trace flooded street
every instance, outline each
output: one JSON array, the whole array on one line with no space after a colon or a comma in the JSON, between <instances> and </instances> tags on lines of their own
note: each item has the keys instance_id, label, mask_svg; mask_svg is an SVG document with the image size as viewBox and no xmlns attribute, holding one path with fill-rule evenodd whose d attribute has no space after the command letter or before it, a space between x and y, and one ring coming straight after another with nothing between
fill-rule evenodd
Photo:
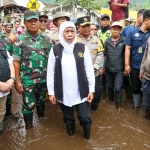
<instances>
[{"instance_id":1,"label":"flooded street","mask_svg":"<svg viewBox=\"0 0 150 150\"><path fill-rule=\"evenodd\" d=\"M62 119L62 113L58 105L52 105L47 101L46 106L45 117L39 119L36 114L36 109L34 112L34 127L30 130L26 130L21 111L21 99L19 95L15 95L13 105L13 111L18 113L18 118L9 118L5 120L4 125L4 130L3 135L0 136L0 150L86 150L84 149L91 150L150 150L150 120L145 120L145 112L143 108L139 108L133 109L132 100L124 98L123 96L122 109L120 112L114 106L113 102L106 102L107 96L104 94L101 101L99 105L99 110L95 112L92 110L92 119L93 121L90 140L84 140L82 128L76 117L76 132L74 136L70 137L67 133L65 126Z\"/></svg>"}]
</instances>

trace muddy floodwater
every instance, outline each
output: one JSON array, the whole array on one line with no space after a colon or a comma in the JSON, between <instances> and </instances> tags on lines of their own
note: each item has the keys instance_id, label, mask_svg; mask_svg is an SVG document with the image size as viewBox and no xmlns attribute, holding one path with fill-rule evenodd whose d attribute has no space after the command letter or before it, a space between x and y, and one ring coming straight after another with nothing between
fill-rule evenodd
<instances>
[{"instance_id":1,"label":"muddy floodwater","mask_svg":"<svg viewBox=\"0 0 150 150\"><path fill-rule=\"evenodd\" d=\"M103 94L99 107L98 111L92 111L92 120L93 120L91 132L91 136L90 140L84 140L82 128L76 117L76 132L74 136L70 137L67 133L65 126L62 119L62 113L58 105L53 105L48 102L46 104L45 117L39 119L36 114L36 110L34 110L34 127L30 130L26 130L21 111L21 105L22 101L20 96L18 94L14 94L13 101L13 112L17 113L17 117L7 118L4 123L4 130L3 135L0 135L0 150L150 150L150 120L145 120L145 112L143 108L139 108L133 109L132 99L127 99L123 96L122 106L122 110L119 112L114 106L113 102L106 102L107 98L107 94Z\"/></svg>"}]
</instances>

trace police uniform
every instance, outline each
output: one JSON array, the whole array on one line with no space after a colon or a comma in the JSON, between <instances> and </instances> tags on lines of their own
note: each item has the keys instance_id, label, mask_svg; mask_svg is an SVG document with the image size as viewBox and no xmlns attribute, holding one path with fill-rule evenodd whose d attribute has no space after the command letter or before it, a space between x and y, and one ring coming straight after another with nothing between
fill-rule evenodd
<instances>
[{"instance_id":1,"label":"police uniform","mask_svg":"<svg viewBox=\"0 0 150 150\"><path fill-rule=\"evenodd\" d=\"M90 35L89 36L87 39L85 38L80 34L78 34L77 37L78 42L80 42L86 45L88 48L90 52L91 57L93 64L93 68L95 71L95 89L94 98L91 105L91 109L93 110L97 110L98 108L98 104L100 101L101 96L102 92L102 88L101 81L99 73L99 69L103 69L104 67L104 59L103 50L104 50L103 46L101 42L96 36ZM82 24L84 25L86 24L90 24L90 17L88 16L83 16L85 17L81 17L77 19L78 24L81 26Z\"/></svg>"},{"instance_id":2,"label":"police uniform","mask_svg":"<svg viewBox=\"0 0 150 150\"><path fill-rule=\"evenodd\" d=\"M36 105L37 111L37 115L40 117L44 116L45 101L46 89L46 83L47 65L48 57L51 47L50 40L47 36L38 34L36 38L32 37L32 36L27 30L26 32L18 37L14 44L13 54L14 60L16 60L20 62L20 75L21 81L23 88L23 94L22 92L23 98L23 102L22 109L26 126L27 129L28 127L28 122L30 127L31 125L32 127L33 114L32 114L34 106ZM34 18L38 19L38 15L34 12L32 11L28 11L24 13L24 19L27 20Z\"/></svg>"}]
</instances>

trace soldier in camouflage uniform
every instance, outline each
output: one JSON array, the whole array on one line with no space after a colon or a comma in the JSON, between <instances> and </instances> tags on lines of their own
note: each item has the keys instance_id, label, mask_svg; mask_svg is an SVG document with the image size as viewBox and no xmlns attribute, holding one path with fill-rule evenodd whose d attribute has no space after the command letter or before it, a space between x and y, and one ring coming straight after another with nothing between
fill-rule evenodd
<instances>
[{"instance_id":1,"label":"soldier in camouflage uniform","mask_svg":"<svg viewBox=\"0 0 150 150\"><path fill-rule=\"evenodd\" d=\"M9 51L10 55L12 55L12 47L14 40L11 40L10 36L12 25L10 23L6 23L4 27L4 32L1 32L0 36L5 44L7 50ZM6 112L5 116L10 116L12 114L11 111L12 97L12 90L10 90L10 92L7 97L6 104Z\"/></svg>"},{"instance_id":2,"label":"soldier in camouflage uniform","mask_svg":"<svg viewBox=\"0 0 150 150\"><path fill-rule=\"evenodd\" d=\"M57 12L54 17L53 20L54 25L58 27L58 30L53 31L50 36L52 41L52 44L55 45L59 43L59 40L58 33L59 35L58 31L61 24L65 21L69 21L70 19L70 17L63 12Z\"/></svg>"},{"instance_id":3,"label":"soldier in camouflage uniform","mask_svg":"<svg viewBox=\"0 0 150 150\"><path fill-rule=\"evenodd\" d=\"M18 37L14 44L13 53L14 63L17 81L15 85L15 87L18 93L22 94L23 98L22 113L23 111L24 120L26 125L26 129L30 129L32 127L33 119L33 110L36 105L37 111L38 118L39 117L43 117L44 115L45 102L46 88L46 83L47 65L48 57L51 47L50 40L47 36L38 34L38 14L33 11L26 11L24 14L24 23L26 27L27 31L25 33Z\"/></svg>"}]
</instances>

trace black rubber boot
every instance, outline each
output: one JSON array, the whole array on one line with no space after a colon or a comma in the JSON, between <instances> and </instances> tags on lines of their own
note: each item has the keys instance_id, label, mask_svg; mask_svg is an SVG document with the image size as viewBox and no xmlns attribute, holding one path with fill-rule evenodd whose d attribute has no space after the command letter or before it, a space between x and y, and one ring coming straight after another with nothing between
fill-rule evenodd
<instances>
[{"instance_id":1,"label":"black rubber boot","mask_svg":"<svg viewBox=\"0 0 150 150\"><path fill-rule=\"evenodd\" d=\"M91 110L95 111L98 110L98 103L96 103L92 101L91 106Z\"/></svg>"},{"instance_id":2,"label":"black rubber boot","mask_svg":"<svg viewBox=\"0 0 150 150\"><path fill-rule=\"evenodd\" d=\"M44 116L45 104L40 104L42 105L36 105L37 113L38 117L43 117Z\"/></svg>"},{"instance_id":3,"label":"black rubber boot","mask_svg":"<svg viewBox=\"0 0 150 150\"><path fill-rule=\"evenodd\" d=\"M146 114L145 118L149 120L150 120L150 109L146 109Z\"/></svg>"},{"instance_id":4,"label":"black rubber boot","mask_svg":"<svg viewBox=\"0 0 150 150\"><path fill-rule=\"evenodd\" d=\"M72 136L75 134L75 124L71 124L73 125L66 125L67 130L69 135Z\"/></svg>"},{"instance_id":5,"label":"black rubber boot","mask_svg":"<svg viewBox=\"0 0 150 150\"><path fill-rule=\"evenodd\" d=\"M12 115L11 110L11 104L7 104L6 102L6 111L5 116L11 116Z\"/></svg>"},{"instance_id":6,"label":"black rubber boot","mask_svg":"<svg viewBox=\"0 0 150 150\"><path fill-rule=\"evenodd\" d=\"M115 92L115 97L116 109L117 107L120 111L122 98L122 93L119 93Z\"/></svg>"},{"instance_id":7,"label":"black rubber boot","mask_svg":"<svg viewBox=\"0 0 150 150\"><path fill-rule=\"evenodd\" d=\"M108 93L109 101L114 101L114 90L109 88L108 89Z\"/></svg>"},{"instance_id":8,"label":"black rubber boot","mask_svg":"<svg viewBox=\"0 0 150 150\"><path fill-rule=\"evenodd\" d=\"M127 86L124 86L124 89L126 94L126 98L132 98L132 92L131 85Z\"/></svg>"},{"instance_id":9,"label":"black rubber boot","mask_svg":"<svg viewBox=\"0 0 150 150\"><path fill-rule=\"evenodd\" d=\"M90 134L91 126L87 127L83 127L84 135L85 138L88 139L90 138Z\"/></svg>"},{"instance_id":10,"label":"black rubber boot","mask_svg":"<svg viewBox=\"0 0 150 150\"><path fill-rule=\"evenodd\" d=\"M24 116L25 126L26 124L26 129L31 129L33 126L33 113L29 114L25 114L22 116Z\"/></svg>"}]
</instances>

